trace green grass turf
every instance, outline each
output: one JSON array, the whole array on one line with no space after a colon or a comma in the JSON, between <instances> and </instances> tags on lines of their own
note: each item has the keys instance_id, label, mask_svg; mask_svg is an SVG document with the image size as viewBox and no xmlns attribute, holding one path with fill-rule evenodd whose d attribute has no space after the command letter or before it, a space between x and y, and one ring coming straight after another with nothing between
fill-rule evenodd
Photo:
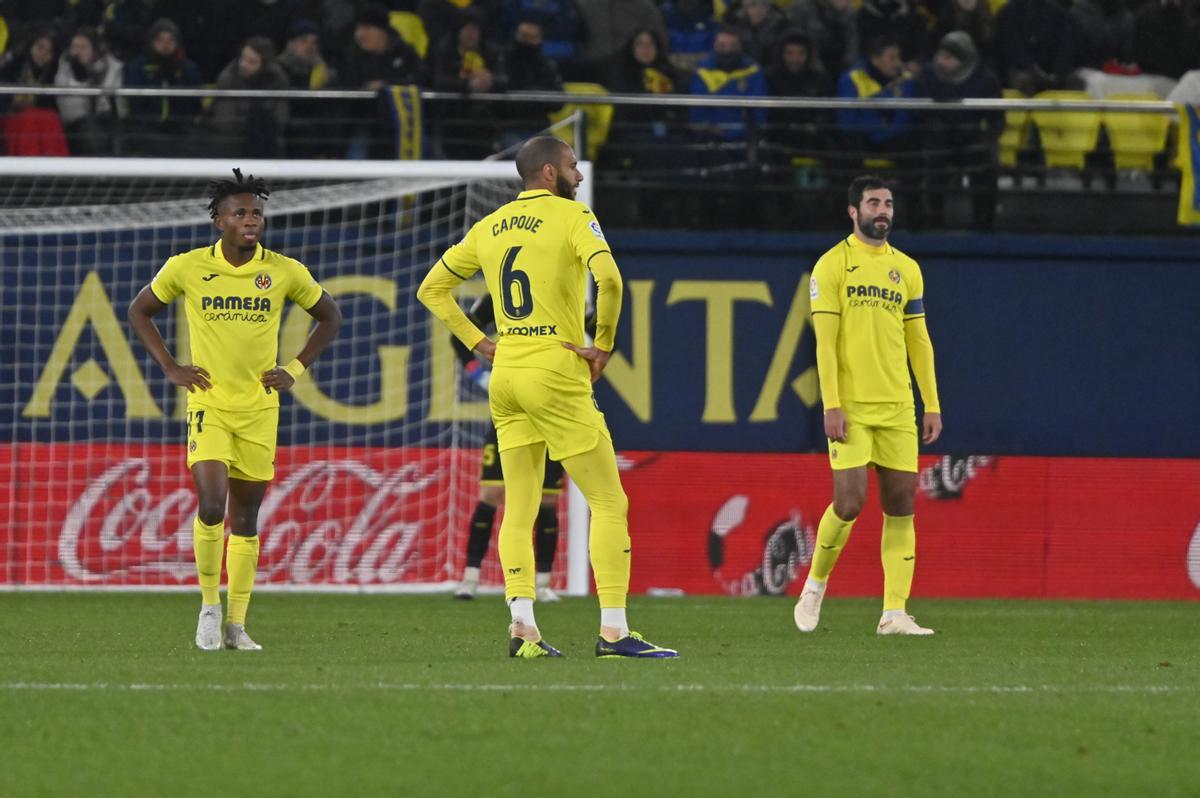
<instances>
[{"instance_id":1,"label":"green grass turf","mask_svg":"<svg viewBox=\"0 0 1200 798\"><path fill-rule=\"evenodd\" d=\"M877 638L877 601L830 597L818 632L802 636L792 625L790 600L701 598L631 600L630 620L652 640L682 650L678 661L598 661L591 655L597 615L593 599L538 606L542 632L568 656L561 660L517 661L506 658L506 610L496 597L463 603L435 597L258 594L248 625L264 652L199 652L191 646L198 600L189 594L0 594L0 795L424 795L479 796L526 795L789 796L1200 795L1200 606L1183 603L919 601L918 618L940 632L933 638Z\"/></svg>"}]
</instances>

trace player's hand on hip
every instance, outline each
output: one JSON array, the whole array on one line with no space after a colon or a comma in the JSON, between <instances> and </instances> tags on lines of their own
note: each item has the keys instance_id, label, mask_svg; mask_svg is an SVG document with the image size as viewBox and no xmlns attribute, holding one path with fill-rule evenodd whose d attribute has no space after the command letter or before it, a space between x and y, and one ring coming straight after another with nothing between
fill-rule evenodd
<instances>
[{"instance_id":1,"label":"player's hand on hip","mask_svg":"<svg viewBox=\"0 0 1200 798\"><path fill-rule=\"evenodd\" d=\"M210 375L204 368L196 365L176 365L166 370L166 375L171 383L177 386L186 387L189 392L194 392L197 388L204 391L211 390Z\"/></svg>"},{"instance_id":2,"label":"player's hand on hip","mask_svg":"<svg viewBox=\"0 0 1200 798\"><path fill-rule=\"evenodd\" d=\"M923 418L923 435L922 439L924 443L929 444L933 443L939 438L943 428L941 413L925 412Z\"/></svg>"},{"instance_id":3,"label":"player's hand on hip","mask_svg":"<svg viewBox=\"0 0 1200 798\"><path fill-rule=\"evenodd\" d=\"M563 342L563 347L569 349L588 362L592 382L595 383L599 378L608 361L611 356L611 352L600 349L594 346L588 347L579 347L568 342Z\"/></svg>"},{"instance_id":4,"label":"player's hand on hip","mask_svg":"<svg viewBox=\"0 0 1200 798\"><path fill-rule=\"evenodd\" d=\"M825 433L828 439L838 442L845 442L847 437L847 422L842 408L832 408L824 412L824 423Z\"/></svg>"},{"instance_id":5,"label":"player's hand on hip","mask_svg":"<svg viewBox=\"0 0 1200 798\"><path fill-rule=\"evenodd\" d=\"M281 367L277 367L263 373L261 381L264 387L281 391L290 389L295 383L293 376Z\"/></svg>"},{"instance_id":6,"label":"player's hand on hip","mask_svg":"<svg viewBox=\"0 0 1200 798\"><path fill-rule=\"evenodd\" d=\"M485 337L475 345L474 350L484 357L489 363L494 362L496 347L496 343L489 338Z\"/></svg>"}]
</instances>

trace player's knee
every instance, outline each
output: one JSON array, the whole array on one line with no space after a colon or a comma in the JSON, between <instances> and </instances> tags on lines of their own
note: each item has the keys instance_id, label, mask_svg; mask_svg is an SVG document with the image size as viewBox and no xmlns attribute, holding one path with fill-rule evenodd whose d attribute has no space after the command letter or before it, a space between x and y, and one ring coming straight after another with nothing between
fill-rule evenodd
<instances>
[{"instance_id":1,"label":"player's knee","mask_svg":"<svg viewBox=\"0 0 1200 798\"><path fill-rule=\"evenodd\" d=\"M201 523L207 526L212 526L224 523L225 513L224 502L211 499L201 498L198 505L197 514Z\"/></svg>"},{"instance_id":2,"label":"player's knee","mask_svg":"<svg viewBox=\"0 0 1200 798\"><path fill-rule=\"evenodd\" d=\"M899 495L885 496L881 501L883 512L888 515L893 516L908 516L914 514L914 501L912 496L907 494L897 494Z\"/></svg>"},{"instance_id":3,"label":"player's knee","mask_svg":"<svg viewBox=\"0 0 1200 798\"><path fill-rule=\"evenodd\" d=\"M844 521L854 521L861 513L866 498L862 496L854 495L838 497L834 503L834 511L838 518Z\"/></svg>"}]
</instances>

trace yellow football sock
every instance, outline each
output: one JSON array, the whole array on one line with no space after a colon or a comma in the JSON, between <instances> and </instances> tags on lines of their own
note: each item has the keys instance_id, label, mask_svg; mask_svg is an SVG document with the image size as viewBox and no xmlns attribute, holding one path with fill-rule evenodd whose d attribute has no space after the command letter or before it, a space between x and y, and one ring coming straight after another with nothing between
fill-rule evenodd
<instances>
[{"instance_id":1,"label":"yellow football sock","mask_svg":"<svg viewBox=\"0 0 1200 798\"><path fill-rule=\"evenodd\" d=\"M230 623L244 624L256 573L260 547L257 535L252 537L230 534L228 542L226 560L228 575L228 605L227 618Z\"/></svg>"},{"instance_id":2,"label":"yellow football sock","mask_svg":"<svg viewBox=\"0 0 1200 798\"><path fill-rule=\"evenodd\" d=\"M210 526L202 523L197 514L193 524L193 545L199 583L202 594L202 603L208 605L221 604L219 594L224 537L224 522Z\"/></svg>"},{"instance_id":3,"label":"yellow football sock","mask_svg":"<svg viewBox=\"0 0 1200 798\"><path fill-rule=\"evenodd\" d=\"M504 513L498 536L498 552L504 574L506 602L516 598L535 599L535 558L533 542L533 527L540 505L544 475L546 446L544 441L506 450L500 453L504 477L505 495Z\"/></svg>"},{"instance_id":4,"label":"yellow football sock","mask_svg":"<svg viewBox=\"0 0 1200 798\"><path fill-rule=\"evenodd\" d=\"M808 577L822 582L827 580L833 569L852 529L855 520L845 521L835 515L833 504L829 504L818 525L817 544Z\"/></svg>"},{"instance_id":5,"label":"yellow football sock","mask_svg":"<svg viewBox=\"0 0 1200 798\"><path fill-rule=\"evenodd\" d=\"M883 529L881 543L881 557L884 573L884 611L893 610L904 610L910 591L914 573L915 559L915 529L913 516L891 516L884 514Z\"/></svg>"},{"instance_id":6,"label":"yellow football sock","mask_svg":"<svg viewBox=\"0 0 1200 798\"><path fill-rule=\"evenodd\" d=\"M588 503L591 513L589 540L590 557L601 609L625 608L630 579L631 547L627 521L628 501L621 484L612 442L607 436L600 434L597 445L590 451L564 459L562 463L569 476L579 487Z\"/></svg>"}]
</instances>

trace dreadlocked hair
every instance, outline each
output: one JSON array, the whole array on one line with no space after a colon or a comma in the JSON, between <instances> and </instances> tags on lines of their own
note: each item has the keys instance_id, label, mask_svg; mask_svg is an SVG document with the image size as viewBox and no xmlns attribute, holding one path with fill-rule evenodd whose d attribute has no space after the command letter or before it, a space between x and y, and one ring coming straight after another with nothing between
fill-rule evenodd
<instances>
[{"instance_id":1,"label":"dreadlocked hair","mask_svg":"<svg viewBox=\"0 0 1200 798\"><path fill-rule=\"evenodd\" d=\"M269 197L270 192L264 179L256 178L252 175L243 176L239 168L232 169L235 180L226 179L209 181L208 188L211 200L208 206L211 218L216 219L218 215L218 206L223 199L236 194L249 193L265 200Z\"/></svg>"}]
</instances>

